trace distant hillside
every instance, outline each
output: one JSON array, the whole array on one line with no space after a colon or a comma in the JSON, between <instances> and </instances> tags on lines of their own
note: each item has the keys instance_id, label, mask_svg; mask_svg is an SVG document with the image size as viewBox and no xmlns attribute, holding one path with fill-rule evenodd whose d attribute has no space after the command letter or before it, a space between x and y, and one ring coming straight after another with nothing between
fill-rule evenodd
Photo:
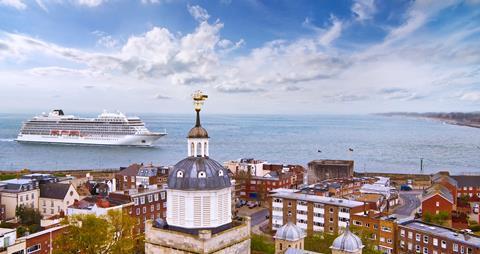
<instances>
[{"instance_id":1,"label":"distant hillside","mask_svg":"<svg viewBox=\"0 0 480 254\"><path fill-rule=\"evenodd\" d=\"M443 121L450 124L460 125L473 127L480 128L480 112L452 112L448 113L442 112L429 112L425 113L405 112L392 112L388 113L380 113L376 115L389 116L395 116L416 117L434 119Z\"/></svg>"}]
</instances>

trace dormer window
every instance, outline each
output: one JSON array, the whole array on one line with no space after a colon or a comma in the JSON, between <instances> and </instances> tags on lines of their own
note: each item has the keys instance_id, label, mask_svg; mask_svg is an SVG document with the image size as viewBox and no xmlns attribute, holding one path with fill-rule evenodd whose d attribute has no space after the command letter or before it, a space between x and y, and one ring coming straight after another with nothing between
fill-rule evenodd
<instances>
[{"instance_id":1,"label":"dormer window","mask_svg":"<svg viewBox=\"0 0 480 254\"><path fill-rule=\"evenodd\" d=\"M224 174L223 170L220 170L218 174L219 176L223 176Z\"/></svg>"},{"instance_id":2,"label":"dormer window","mask_svg":"<svg viewBox=\"0 0 480 254\"><path fill-rule=\"evenodd\" d=\"M206 178L206 172L204 171L200 171L198 174L198 178Z\"/></svg>"},{"instance_id":3,"label":"dormer window","mask_svg":"<svg viewBox=\"0 0 480 254\"><path fill-rule=\"evenodd\" d=\"M177 174L178 179L179 178L183 178L183 171L178 171Z\"/></svg>"}]
</instances>

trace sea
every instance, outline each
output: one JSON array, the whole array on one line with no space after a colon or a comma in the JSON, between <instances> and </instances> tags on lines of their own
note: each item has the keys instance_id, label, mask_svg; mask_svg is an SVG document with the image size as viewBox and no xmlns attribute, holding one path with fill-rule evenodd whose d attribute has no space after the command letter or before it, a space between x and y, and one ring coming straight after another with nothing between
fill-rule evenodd
<instances>
[{"instance_id":1,"label":"sea","mask_svg":"<svg viewBox=\"0 0 480 254\"><path fill-rule=\"evenodd\" d=\"M440 121L417 118L397 117L389 117L374 115L215 115L203 114L202 124L210 134L210 157L220 162L242 158L252 158L264 160L271 163L307 165L309 161L320 159L343 159L354 160L356 172L423 173L428 174L443 170L447 170L455 174L480 174L480 129L447 124ZM32 114L4 114L0 115L0 170L19 170L24 168L34 170L111 169L128 166L133 163L152 163L156 165L173 165L187 156L187 145L186 136L189 130L194 124L195 118L193 114L178 115L174 114L137 114L151 131L167 131L168 135L162 138L152 147L121 147L38 144L18 143L14 140L23 122L31 118ZM80 115L86 117L96 117L95 113Z\"/></svg>"}]
</instances>

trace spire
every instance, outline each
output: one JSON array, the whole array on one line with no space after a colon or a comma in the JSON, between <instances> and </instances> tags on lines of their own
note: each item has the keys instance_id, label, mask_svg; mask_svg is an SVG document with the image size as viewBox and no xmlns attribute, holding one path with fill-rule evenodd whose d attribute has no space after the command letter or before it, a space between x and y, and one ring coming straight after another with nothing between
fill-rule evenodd
<instances>
[{"instance_id":1,"label":"spire","mask_svg":"<svg viewBox=\"0 0 480 254\"><path fill-rule=\"evenodd\" d=\"M195 109L196 113L196 122L195 127L199 127L201 126L200 119L200 109Z\"/></svg>"}]
</instances>

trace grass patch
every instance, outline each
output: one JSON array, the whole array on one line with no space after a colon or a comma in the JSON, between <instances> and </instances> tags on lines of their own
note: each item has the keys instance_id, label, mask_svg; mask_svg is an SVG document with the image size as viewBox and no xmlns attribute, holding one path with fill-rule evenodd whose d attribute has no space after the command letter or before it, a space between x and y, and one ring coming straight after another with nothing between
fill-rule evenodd
<instances>
[{"instance_id":1,"label":"grass patch","mask_svg":"<svg viewBox=\"0 0 480 254\"><path fill-rule=\"evenodd\" d=\"M275 252L275 246L273 241L267 237L262 235L252 234L251 237L251 249L253 253L257 253L274 254Z\"/></svg>"}]
</instances>

